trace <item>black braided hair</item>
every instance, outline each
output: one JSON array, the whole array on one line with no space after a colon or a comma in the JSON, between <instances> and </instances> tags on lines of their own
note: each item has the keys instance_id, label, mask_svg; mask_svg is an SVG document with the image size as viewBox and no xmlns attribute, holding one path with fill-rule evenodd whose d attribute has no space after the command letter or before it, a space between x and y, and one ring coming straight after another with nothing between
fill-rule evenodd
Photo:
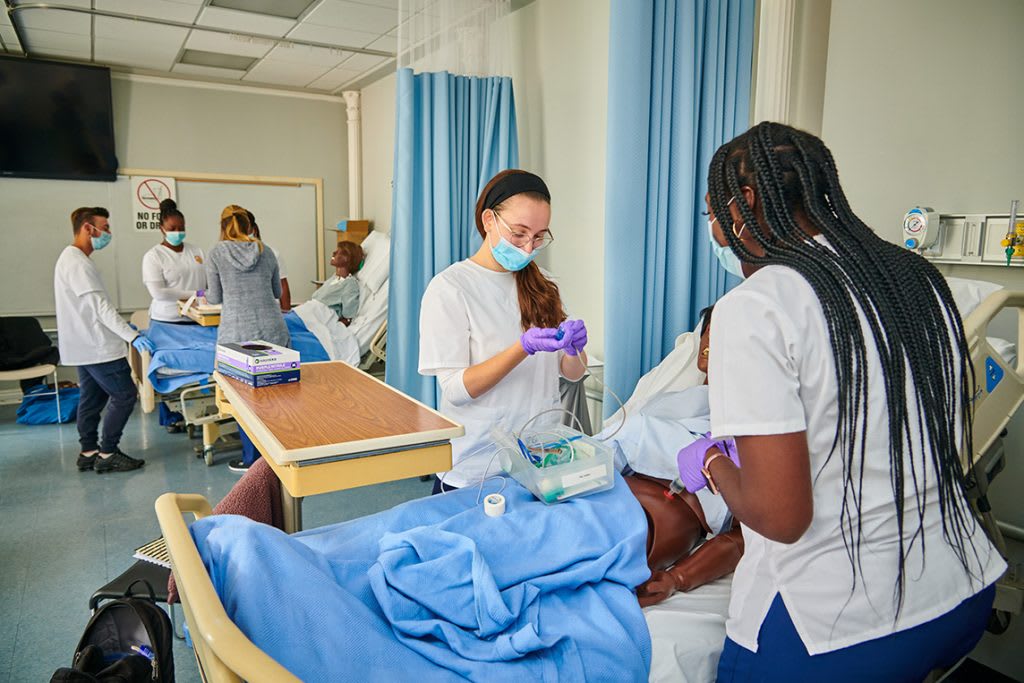
<instances>
[{"instance_id":1,"label":"black braided hair","mask_svg":"<svg viewBox=\"0 0 1024 683\"><path fill-rule=\"evenodd\" d=\"M965 544L976 523L964 496L968 483L963 462L973 465L973 441L970 403L975 381L961 318L944 276L922 257L882 239L854 214L842 190L834 160L826 145L814 135L780 124L764 121L720 148L712 158L708 179L710 205L730 245L741 261L755 265L781 265L793 269L807 281L822 304L835 363L839 420L828 459L837 453L842 458L843 494L840 524L852 571L851 593L862 570L860 553L863 480L866 446L867 422L868 393L866 340L857 311L864 313L868 331L881 359L888 416L890 478L899 537L899 556L894 597L898 617L904 600L906 559L915 542L924 543L925 465L929 457L938 478L938 495L944 537L969 575L969 552L978 550ZM764 251L763 257L751 253L734 233L728 202L734 200L748 232ZM800 211L827 240L829 247L812 239L797 223L795 213ZM925 441L918 453L904 459L914 426ZM744 185L753 188L763 216L763 223L743 196ZM919 411L912 415L907 407L907 394L913 391ZM905 508L905 493L912 490L914 507ZM908 527L907 512L916 518L916 526ZM904 529L914 529L907 541Z\"/></svg>"},{"instance_id":2,"label":"black braided hair","mask_svg":"<svg viewBox=\"0 0 1024 683\"><path fill-rule=\"evenodd\" d=\"M168 198L161 201L159 205L160 217L159 219L161 224L169 218L176 217L184 221L184 215L178 210L176 202L172 199Z\"/></svg>"}]
</instances>

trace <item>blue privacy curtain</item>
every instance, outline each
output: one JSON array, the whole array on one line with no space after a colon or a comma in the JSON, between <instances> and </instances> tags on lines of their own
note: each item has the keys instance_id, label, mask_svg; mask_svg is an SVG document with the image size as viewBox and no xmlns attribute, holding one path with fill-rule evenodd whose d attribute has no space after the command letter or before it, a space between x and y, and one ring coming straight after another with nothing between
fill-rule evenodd
<instances>
[{"instance_id":1,"label":"blue privacy curtain","mask_svg":"<svg viewBox=\"0 0 1024 683\"><path fill-rule=\"evenodd\" d=\"M704 217L707 169L715 149L748 128L755 0L611 0L605 248L606 383L625 400L641 376L664 358L680 333L693 329L700 311L738 281L720 268L711 251ZM619 407L605 397L606 415Z\"/></svg>"},{"instance_id":2,"label":"blue privacy curtain","mask_svg":"<svg viewBox=\"0 0 1024 683\"><path fill-rule=\"evenodd\" d=\"M446 72L415 74L409 69L398 70L391 258L386 375L387 383L430 406L437 406L434 378L418 375L419 317L421 298L431 278L449 265L472 255L481 241L475 226L474 212L477 196L489 179L499 171L518 166L518 140L511 78L455 76Z\"/></svg>"}]
</instances>

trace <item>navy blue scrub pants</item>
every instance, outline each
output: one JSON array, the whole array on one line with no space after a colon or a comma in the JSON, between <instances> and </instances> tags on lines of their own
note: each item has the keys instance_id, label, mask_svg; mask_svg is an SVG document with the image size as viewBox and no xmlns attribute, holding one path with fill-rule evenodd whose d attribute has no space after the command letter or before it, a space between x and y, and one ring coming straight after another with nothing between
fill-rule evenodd
<instances>
[{"instance_id":1,"label":"navy blue scrub pants","mask_svg":"<svg viewBox=\"0 0 1024 683\"><path fill-rule=\"evenodd\" d=\"M974 649L983 634L994 601L995 589L994 584L964 601L945 615L915 627L862 643L819 655L810 655L799 636L780 596L776 595L759 633L757 654L727 638L719 663L717 678L718 683L746 683L784 681L788 683L811 682L846 683L876 681L890 683L921 683L934 668L952 666Z\"/></svg>"},{"instance_id":2,"label":"navy blue scrub pants","mask_svg":"<svg viewBox=\"0 0 1024 683\"><path fill-rule=\"evenodd\" d=\"M131 376L130 368L125 358L98 364L78 366L80 397L77 415L77 424L82 452L98 450L104 453L113 453L117 448L125 426L137 402L137 390ZM106 407L106 413L102 421L102 438L98 434L102 411Z\"/></svg>"}]
</instances>

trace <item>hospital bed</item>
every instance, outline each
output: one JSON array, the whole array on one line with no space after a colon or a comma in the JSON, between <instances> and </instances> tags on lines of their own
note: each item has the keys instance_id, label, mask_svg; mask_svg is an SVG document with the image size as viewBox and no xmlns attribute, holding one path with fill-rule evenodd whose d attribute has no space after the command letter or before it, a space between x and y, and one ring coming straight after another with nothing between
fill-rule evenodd
<instances>
[{"instance_id":1,"label":"hospital bed","mask_svg":"<svg viewBox=\"0 0 1024 683\"><path fill-rule=\"evenodd\" d=\"M144 317L137 312L132 320L142 329L148 329L150 338L158 348L153 355L130 349L130 361L139 391L144 412L151 412L159 399L173 411L181 413L191 433L197 427L201 427L203 435L202 455L208 465L212 464L216 442L238 430L233 418L221 413L216 403L211 377L214 367L217 328L152 322L146 327L141 326ZM299 351L303 362L339 360L355 365L359 363L360 355L355 337L325 305L314 301L295 308L284 318L290 334L292 347Z\"/></svg>"},{"instance_id":2,"label":"hospital bed","mask_svg":"<svg viewBox=\"0 0 1024 683\"><path fill-rule=\"evenodd\" d=\"M207 573L184 517L203 518L211 513L210 505L202 496L168 493L156 500L157 515L167 545L200 670L205 681L295 681L299 680L253 644L229 618ZM972 497L997 545L1002 539L992 514L984 509L984 491L1003 455L1002 443L1006 424L1024 400L1024 362L1016 358L1013 344L986 336L990 322L1003 310L1017 315L1018 340L1024 338L1024 292L989 291L982 302L957 299L961 310L966 314L965 325L973 364L978 372L978 391L975 398L975 466L972 477L979 482ZM663 603L643 610L653 645L650 681L713 681L725 633L731 578L726 577L688 593L676 594ZM638 384L638 392L649 394L692 386L697 351L696 334L687 332L677 340L676 349ZM1004 586L995 607L1005 610L1020 593L1019 587ZM635 394L627 404L627 408L639 397Z\"/></svg>"},{"instance_id":3,"label":"hospital bed","mask_svg":"<svg viewBox=\"0 0 1024 683\"><path fill-rule=\"evenodd\" d=\"M152 413L161 401L171 410L182 414L190 436L197 428L202 430L201 455L208 465L212 465L217 444L238 431L233 418L219 413L210 379L212 367L173 367L165 365L154 372L151 367L152 357L129 347L129 361L138 390L142 412ZM335 351L317 360L339 359L351 362L350 347L358 345L358 358L355 363L365 370L386 359L386 346L390 238L385 233L371 232L362 243L365 256L364 264L358 275L361 293L359 312L347 329L354 341L345 340L345 332L332 325L323 315L306 316L307 327L318 326L320 344ZM130 320L138 329L148 329L150 322L147 311L135 311ZM152 376L159 376L166 381L155 381L164 391L156 390ZM320 325L310 321L311 317L320 317Z\"/></svg>"}]
</instances>

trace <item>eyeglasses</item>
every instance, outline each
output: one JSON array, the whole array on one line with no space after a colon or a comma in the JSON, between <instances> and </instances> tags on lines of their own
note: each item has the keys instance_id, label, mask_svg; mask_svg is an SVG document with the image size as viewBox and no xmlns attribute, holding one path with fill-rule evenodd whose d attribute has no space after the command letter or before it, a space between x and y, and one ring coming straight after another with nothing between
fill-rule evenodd
<instances>
[{"instance_id":1,"label":"eyeglasses","mask_svg":"<svg viewBox=\"0 0 1024 683\"><path fill-rule=\"evenodd\" d=\"M522 232L513 230L501 216L496 211L494 214L508 233L508 241L515 246L519 248L524 248L531 243L534 251L543 249L550 245L554 239L549 230L535 236L528 232Z\"/></svg>"}]
</instances>

